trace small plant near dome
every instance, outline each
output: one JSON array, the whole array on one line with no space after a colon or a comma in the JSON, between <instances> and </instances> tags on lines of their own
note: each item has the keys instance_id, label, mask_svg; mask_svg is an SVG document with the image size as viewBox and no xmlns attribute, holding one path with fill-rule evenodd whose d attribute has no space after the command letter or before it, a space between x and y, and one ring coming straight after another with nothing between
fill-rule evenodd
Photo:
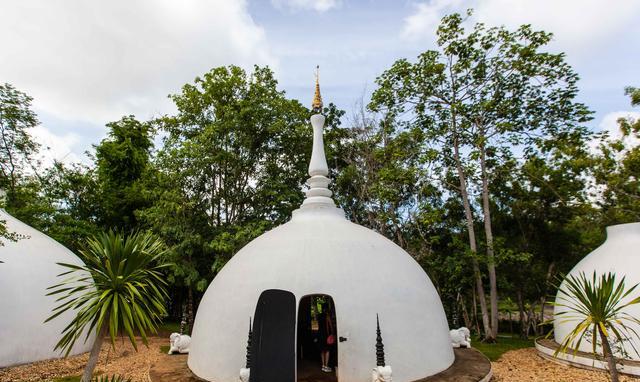
<instances>
[{"instance_id":1,"label":"small plant near dome","mask_svg":"<svg viewBox=\"0 0 640 382\"><path fill-rule=\"evenodd\" d=\"M98 376L93 379L92 382L131 382L131 379L126 379L123 377L119 375L113 375L111 376Z\"/></svg>"},{"instance_id":2,"label":"small plant near dome","mask_svg":"<svg viewBox=\"0 0 640 382\"><path fill-rule=\"evenodd\" d=\"M154 234L138 232L127 236L110 231L88 239L78 255L85 265L81 266L64 263L57 263L69 270L57 276L65 278L61 282L48 288L51 296L59 296L56 302L60 304L54 308L52 314L45 322L51 321L69 309L78 312L62 333L62 337L54 349L62 349L67 356L78 339L84 335L85 342L92 332L96 334L89 359L81 379L82 382L89 382L97 362L104 337L109 334L112 346L115 347L115 338L121 330L127 335L137 352L137 346L135 336L139 334L144 344L148 347L147 332L156 333L161 317L166 315L165 300L167 299L166 284L161 270L170 265L162 262L167 248Z\"/></svg>"},{"instance_id":3,"label":"small plant near dome","mask_svg":"<svg viewBox=\"0 0 640 382\"><path fill-rule=\"evenodd\" d=\"M616 357L612 349L611 344L628 342L637 354L638 352L629 338L633 336L640 338L632 325L640 325L640 319L632 316L624 311L628 306L640 303L640 296L633 297L632 293L636 290L638 284L626 289L625 276L617 283L615 274L610 273L604 274L598 277L595 271L591 277L587 277L583 271L578 276L570 275L560 279L562 287L558 286L558 297L554 305L563 309L555 315L554 319L562 323L575 323L573 330L567 335L553 355L557 356L560 352L565 353L571 348L575 355L583 340L592 344L592 352L597 358L597 345L601 343L604 358L606 359L612 382L618 382L618 372L616 366ZM587 341L586 336L592 337Z\"/></svg>"}]
</instances>

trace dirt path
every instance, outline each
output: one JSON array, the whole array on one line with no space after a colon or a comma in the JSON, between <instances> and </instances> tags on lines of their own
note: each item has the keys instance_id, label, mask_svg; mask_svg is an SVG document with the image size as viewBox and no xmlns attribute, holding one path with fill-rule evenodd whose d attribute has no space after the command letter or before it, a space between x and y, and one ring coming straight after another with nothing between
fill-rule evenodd
<instances>
[{"instance_id":1,"label":"dirt path","mask_svg":"<svg viewBox=\"0 0 640 382\"><path fill-rule=\"evenodd\" d=\"M168 381L173 380L196 381L192 376L175 374L184 367L177 366L184 364L186 355L177 355L169 356L160 352L160 346L168 346L168 339L155 337L149 339L149 347L147 348L139 342L139 353L126 341L117 341L115 352L108 343L103 345L97 369L100 373L113 374L120 374L137 382L148 382L150 377L155 381ZM557 364L539 357L533 347L506 352L497 362L492 363L494 382L571 382L575 381L594 382L608 382L608 375L604 372L590 371ZM64 359L45 361L10 368L0 369L0 382L33 381L51 381L55 378L67 376L80 375L89 355L85 354ZM621 376L621 382L640 382L640 378Z\"/></svg>"},{"instance_id":2,"label":"dirt path","mask_svg":"<svg viewBox=\"0 0 640 382\"><path fill-rule=\"evenodd\" d=\"M561 365L544 359L537 355L535 348L526 348L507 352L497 361L492 363L493 372L494 376L493 381L500 382L571 382L575 381L586 382L609 382L608 374L603 371L591 371L568 366ZM626 382L639 382L640 378L636 378L625 376L621 376L620 380Z\"/></svg>"},{"instance_id":3,"label":"dirt path","mask_svg":"<svg viewBox=\"0 0 640 382\"><path fill-rule=\"evenodd\" d=\"M151 337L149 341L149 348L145 347L138 337L138 353L128 341L117 340L115 352L111 347L109 342L105 342L102 347L98 364L96 369L97 373L108 374L120 374L137 382L147 382L149 378L149 369L162 355L159 347L170 343L167 338ZM59 377L81 375L88 358L88 354L66 358L44 361L8 368L0 369L0 382L33 381L51 381Z\"/></svg>"}]
</instances>

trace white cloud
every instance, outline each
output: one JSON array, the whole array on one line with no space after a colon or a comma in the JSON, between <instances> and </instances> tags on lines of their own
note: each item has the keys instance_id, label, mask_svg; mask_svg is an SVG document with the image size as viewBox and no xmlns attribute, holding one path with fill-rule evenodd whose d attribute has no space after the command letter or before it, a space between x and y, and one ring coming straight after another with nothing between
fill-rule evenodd
<instances>
[{"instance_id":1,"label":"white cloud","mask_svg":"<svg viewBox=\"0 0 640 382\"><path fill-rule=\"evenodd\" d=\"M80 137L73 133L67 133L61 136L53 133L44 126L40 125L30 130L30 133L33 137L35 141L41 144L41 149L39 153L39 158L45 167L49 167L56 161L67 163L87 162L89 160L85 157L79 157L74 151L74 146L80 142Z\"/></svg>"},{"instance_id":2,"label":"white cloud","mask_svg":"<svg viewBox=\"0 0 640 382\"><path fill-rule=\"evenodd\" d=\"M337 8L341 6L341 0L271 0L272 5L279 9L288 8L295 11L300 10L311 10L322 13L334 8Z\"/></svg>"},{"instance_id":3,"label":"white cloud","mask_svg":"<svg viewBox=\"0 0 640 382\"><path fill-rule=\"evenodd\" d=\"M9 82L34 98L34 107L63 120L88 121L99 124L118 119L123 115L136 113L141 119L157 113L170 111L172 107L166 94L178 92L181 86L215 66L236 64L249 69L253 63L277 66L277 62L270 52L264 30L256 24L248 13L246 1L213 0L209 1L183 0L94 1L74 0L60 1L29 0L0 3L0 44L3 50L0 60L1 81Z\"/></svg>"},{"instance_id":4,"label":"white cloud","mask_svg":"<svg viewBox=\"0 0 640 382\"><path fill-rule=\"evenodd\" d=\"M606 131L612 139L620 139L622 136L622 132L618 123L619 118L623 118L640 119L640 112L634 111L617 111L608 113L603 117L598 125L600 131ZM640 140L633 136L625 137L624 144L628 148L640 145Z\"/></svg>"},{"instance_id":5,"label":"white cloud","mask_svg":"<svg viewBox=\"0 0 640 382\"><path fill-rule=\"evenodd\" d=\"M415 4L415 12L405 19L402 35L406 40L434 40L437 26L441 17L454 11L464 13L467 8L474 8L474 14L471 21L480 21L492 25L504 25L513 29L522 24L532 24L534 28L554 33L556 42L560 49L577 54L587 53L596 46L610 42L612 36L628 31L628 27L637 22L640 12L640 0L619 0L612 2L597 0L477 0L463 2L459 0L434 0Z\"/></svg>"},{"instance_id":6,"label":"white cloud","mask_svg":"<svg viewBox=\"0 0 640 382\"><path fill-rule=\"evenodd\" d=\"M431 40L435 40L435 34L441 18L446 14L456 11L461 3L461 0L433 0L433 1L414 4L415 9L415 13L405 18L402 33L403 38L409 40L422 40L426 38Z\"/></svg>"}]
</instances>

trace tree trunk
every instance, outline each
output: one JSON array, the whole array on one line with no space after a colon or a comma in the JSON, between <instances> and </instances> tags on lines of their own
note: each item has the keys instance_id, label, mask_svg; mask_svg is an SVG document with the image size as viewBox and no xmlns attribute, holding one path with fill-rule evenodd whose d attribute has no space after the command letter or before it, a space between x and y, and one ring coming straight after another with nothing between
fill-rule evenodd
<instances>
[{"instance_id":1,"label":"tree trunk","mask_svg":"<svg viewBox=\"0 0 640 382\"><path fill-rule=\"evenodd\" d=\"M534 337L538 337L538 328L536 315L535 310L535 303L532 303L527 314L528 325L527 328L527 337L529 332L529 327L532 330Z\"/></svg>"},{"instance_id":2,"label":"tree trunk","mask_svg":"<svg viewBox=\"0 0 640 382\"><path fill-rule=\"evenodd\" d=\"M601 339L603 350L604 357L607 361L608 367L610 372L611 382L618 382L619 379L614 356L611 349L607 338L602 330L599 325L596 325Z\"/></svg>"},{"instance_id":3,"label":"tree trunk","mask_svg":"<svg viewBox=\"0 0 640 382\"><path fill-rule=\"evenodd\" d=\"M555 262L551 262L548 267L548 270L546 275L546 279L545 286L543 290L543 295L540 300L541 305L540 310L540 322L543 323L545 322L545 311L547 292L547 287L550 283L552 276L553 278L555 267ZM542 328L542 334L544 334L544 328Z\"/></svg>"},{"instance_id":4,"label":"tree trunk","mask_svg":"<svg viewBox=\"0 0 640 382\"><path fill-rule=\"evenodd\" d=\"M511 336L513 336L513 326L512 313L510 309L508 312L509 317L509 321L510 331Z\"/></svg>"},{"instance_id":5,"label":"tree trunk","mask_svg":"<svg viewBox=\"0 0 640 382\"><path fill-rule=\"evenodd\" d=\"M477 248L474 225L473 217L470 205L465 176L460 159L459 148L457 137L454 141L454 156L459 182L461 196L465 213L470 249L472 253L472 264L478 298L480 305L484 330L484 338L491 341L490 337L492 332L489 320L489 314L487 309L486 298L479 265L477 259Z\"/></svg>"},{"instance_id":6,"label":"tree trunk","mask_svg":"<svg viewBox=\"0 0 640 382\"><path fill-rule=\"evenodd\" d=\"M472 322L469 316L468 311L466 305L466 301L464 297L461 293L458 293L458 298L459 302L462 312L463 319L465 327L470 328L472 327Z\"/></svg>"},{"instance_id":7,"label":"tree trunk","mask_svg":"<svg viewBox=\"0 0 640 382\"><path fill-rule=\"evenodd\" d=\"M487 266L488 270L490 287L491 323L491 334L484 337L491 342L496 340L498 332L498 298L494 248L489 198L488 176L486 166L486 150L483 142L480 146L480 159L482 183L482 198L484 221L484 225L486 240Z\"/></svg>"},{"instance_id":8,"label":"tree trunk","mask_svg":"<svg viewBox=\"0 0 640 382\"><path fill-rule=\"evenodd\" d=\"M519 313L520 327L520 337L524 339L528 339L528 323L526 319L524 302L523 300L522 293L519 288L516 292L516 296Z\"/></svg>"},{"instance_id":9,"label":"tree trunk","mask_svg":"<svg viewBox=\"0 0 640 382\"><path fill-rule=\"evenodd\" d=\"M194 317L194 304L193 289L190 285L188 288L188 295L187 312L187 316L188 330L189 334L192 334L193 329Z\"/></svg>"},{"instance_id":10,"label":"tree trunk","mask_svg":"<svg viewBox=\"0 0 640 382\"><path fill-rule=\"evenodd\" d=\"M104 320L100 329L97 334L93 344L87 364L82 375L81 382L91 382L93 372L96 366L99 359L100 350L105 336L107 335L109 326L109 316L107 315Z\"/></svg>"},{"instance_id":11,"label":"tree trunk","mask_svg":"<svg viewBox=\"0 0 640 382\"><path fill-rule=\"evenodd\" d=\"M473 311L473 316L475 327L476 332L480 338L482 335L479 323L478 324L477 304L476 294L474 288L471 288L472 297Z\"/></svg>"}]
</instances>

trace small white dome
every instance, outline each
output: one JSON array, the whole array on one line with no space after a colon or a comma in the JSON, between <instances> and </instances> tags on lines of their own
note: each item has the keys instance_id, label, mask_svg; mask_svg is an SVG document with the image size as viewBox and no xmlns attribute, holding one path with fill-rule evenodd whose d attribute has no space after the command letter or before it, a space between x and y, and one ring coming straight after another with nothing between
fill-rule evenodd
<instances>
[{"instance_id":1,"label":"small white dome","mask_svg":"<svg viewBox=\"0 0 640 382\"><path fill-rule=\"evenodd\" d=\"M304 295L325 294L331 296L335 305L338 336L346 337L348 341L339 343L338 375L340 381L371 381L371 369L376 366L376 314L379 314L387 364L393 367L393 379L398 382L413 381L435 374L448 368L454 360L445 314L436 289L424 271L411 256L395 244L378 233L347 221L338 208L312 208L297 210L291 221L264 234L251 242L235 255L215 278L200 303L194 326L188 364L192 371L201 378L218 382L237 382L239 369L244 366L249 317L254 315L259 295L267 289L280 289L294 293L297 308Z\"/></svg>"},{"instance_id":2,"label":"small white dome","mask_svg":"<svg viewBox=\"0 0 640 382\"><path fill-rule=\"evenodd\" d=\"M0 337L2 341L0 348L0 367L43 360L62 356L62 352L54 351L54 347L61 337L62 330L70 323L75 313L70 310L48 323L44 323L56 305L54 296L46 296L47 288L62 281L57 275L66 270L56 262L82 265L81 261L69 250L51 238L16 219L0 208L0 220L5 221L7 229L24 237L16 242L3 240L4 246L0 247L0 272L0 292L2 308L0 315ZM77 354L91 350L92 337L84 344L84 336L75 343L71 354Z\"/></svg>"},{"instance_id":3,"label":"small white dome","mask_svg":"<svg viewBox=\"0 0 640 382\"><path fill-rule=\"evenodd\" d=\"M607 238L605 242L584 258L571 270L569 274L577 276L583 271L589 279L595 270L598 277L609 272L615 273L617 283L625 276L625 284L627 288L640 283L640 223L630 223L607 227ZM561 343L575 326L578 321L566 322L557 318L554 322L554 336L556 342ZM640 305L633 305L624 310L634 317L640 317ZM625 344L624 348L631 359L640 360L640 356L635 353L631 344ZM592 352L592 345L587 340L583 340L578 350ZM636 350L640 350L640 341L637 337L633 339ZM555 306L555 313L565 309ZM640 326L632 325L639 334ZM640 290L636 289L633 296L637 296ZM563 301L557 300L558 302L563 303Z\"/></svg>"}]
</instances>

